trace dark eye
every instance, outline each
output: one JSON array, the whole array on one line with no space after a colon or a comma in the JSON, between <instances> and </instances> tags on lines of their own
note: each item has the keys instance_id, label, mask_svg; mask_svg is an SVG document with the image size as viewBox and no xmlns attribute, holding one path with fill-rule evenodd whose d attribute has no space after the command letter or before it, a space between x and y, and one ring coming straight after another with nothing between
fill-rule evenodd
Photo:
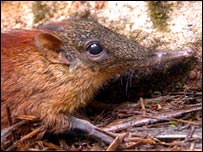
<instances>
[{"instance_id":1,"label":"dark eye","mask_svg":"<svg viewBox=\"0 0 203 152\"><path fill-rule=\"evenodd\" d=\"M100 54L103 50L102 46L95 42L93 43L92 43L87 47L87 51L92 55L96 55Z\"/></svg>"}]
</instances>

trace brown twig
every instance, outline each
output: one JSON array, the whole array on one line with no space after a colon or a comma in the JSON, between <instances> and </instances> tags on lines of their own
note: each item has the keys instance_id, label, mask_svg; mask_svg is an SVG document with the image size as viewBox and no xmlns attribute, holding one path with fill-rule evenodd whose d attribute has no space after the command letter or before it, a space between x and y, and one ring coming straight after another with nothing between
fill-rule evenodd
<instances>
[{"instance_id":1,"label":"brown twig","mask_svg":"<svg viewBox=\"0 0 203 152\"><path fill-rule=\"evenodd\" d=\"M142 143L155 144L155 141L151 138L145 138L147 139L143 138L145 139L142 138L135 137L127 139L132 142L140 142L141 140Z\"/></svg>"},{"instance_id":2,"label":"brown twig","mask_svg":"<svg viewBox=\"0 0 203 152\"><path fill-rule=\"evenodd\" d=\"M21 121L11 126L1 130L1 141L3 141L5 137L7 137L12 131L17 129L21 126L27 123L27 121Z\"/></svg>"},{"instance_id":3,"label":"brown twig","mask_svg":"<svg viewBox=\"0 0 203 152\"><path fill-rule=\"evenodd\" d=\"M108 147L106 150L107 151L113 151L118 150L119 146L122 142L126 136L127 134L128 136L128 133L125 133L118 135L112 142Z\"/></svg>"},{"instance_id":4,"label":"brown twig","mask_svg":"<svg viewBox=\"0 0 203 152\"><path fill-rule=\"evenodd\" d=\"M7 151L11 151L15 149L18 145L22 143L22 142L31 138L37 134L45 130L46 129L42 126L36 129L24 136L19 140L17 141L11 146L7 149Z\"/></svg>"},{"instance_id":5,"label":"brown twig","mask_svg":"<svg viewBox=\"0 0 203 152\"><path fill-rule=\"evenodd\" d=\"M122 124L117 124L110 127L103 128L104 130L109 131L114 131L114 132L126 129L130 127L137 126L145 125L146 124L153 123L165 120L170 120L171 118L180 116L187 113L197 111L202 110L202 106L199 104L197 104L193 106L189 106L181 109L175 110L173 112L169 111L168 113L168 111L157 114L153 116L150 116L150 118L142 118L135 120L134 118L125 122L120 123Z\"/></svg>"},{"instance_id":6,"label":"brown twig","mask_svg":"<svg viewBox=\"0 0 203 152\"><path fill-rule=\"evenodd\" d=\"M141 106L143 113L143 115L146 115L146 110L145 106L144 99L141 97L139 101L140 101Z\"/></svg>"},{"instance_id":7,"label":"brown twig","mask_svg":"<svg viewBox=\"0 0 203 152\"><path fill-rule=\"evenodd\" d=\"M156 138L154 138L152 139L160 144L169 146L173 146L177 144L177 142L175 141L169 142L171 143L164 142Z\"/></svg>"},{"instance_id":8,"label":"brown twig","mask_svg":"<svg viewBox=\"0 0 203 152\"><path fill-rule=\"evenodd\" d=\"M12 122L10 109L7 105L6 107L6 111L7 115L6 113L9 125L10 126L12 126L13 123ZM12 137L11 139L12 143L15 139L16 141L16 135L14 131L15 130L11 130Z\"/></svg>"},{"instance_id":9,"label":"brown twig","mask_svg":"<svg viewBox=\"0 0 203 152\"><path fill-rule=\"evenodd\" d=\"M196 122L185 120L173 118L170 119L178 122L187 123L185 124L195 125L199 126L201 124Z\"/></svg>"},{"instance_id":10,"label":"brown twig","mask_svg":"<svg viewBox=\"0 0 203 152\"><path fill-rule=\"evenodd\" d=\"M39 120L39 118L35 116L29 115L21 115L16 118L18 119L31 121L35 121Z\"/></svg>"}]
</instances>

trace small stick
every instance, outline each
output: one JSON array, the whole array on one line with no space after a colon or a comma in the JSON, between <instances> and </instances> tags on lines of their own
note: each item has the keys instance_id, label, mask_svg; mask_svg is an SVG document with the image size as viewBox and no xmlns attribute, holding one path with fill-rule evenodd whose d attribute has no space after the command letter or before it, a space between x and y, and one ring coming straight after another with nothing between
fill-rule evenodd
<instances>
[{"instance_id":1,"label":"small stick","mask_svg":"<svg viewBox=\"0 0 203 152\"><path fill-rule=\"evenodd\" d=\"M139 102L140 100L140 102L143 113L143 115L146 115L146 110L144 100L141 96Z\"/></svg>"},{"instance_id":2,"label":"small stick","mask_svg":"<svg viewBox=\"0 0 203 152\"><path fill-rule=\"evenodd\" d=\"M129 120L125 122L120 123L122 124L117 124L109 127L103 128L106 131L120 131L124 129L126 129L130 127L137 126L145 125L150 123L154 123L165 120L171 119L171 118L180 116L187 113L197 111L202 110L202 106L201 104L197 104L193 106L184 107L186 108L182 109L175 110L172 112L168 112L168 111L157 114L158 115L151 116L151 118L141 118L137 120L133 119Z\"/></svg>"},{"instance_id":3,"label":"small stick","mask_svg":"<svg viewBox=\"0 0 203 152\"><path fill-rule=\"evenodd\" d=\"M45 128L42 126L34 130L28 134L22 137L20 140L22 142L30 138L31 138L37 134L43 131L44 131Z\"/></svg>"},{"instance_id":4,"label":"small stick","mask_svg":"<svg viewBox=\"0 0 203 152\"><path fill-rule=\"evenodd\" d=\"M31 138L37 134L43 131L44 131L45 128L42 126L36 129L24 136L19 140L14 143L14 144L5 150L10 151L11 151L15 149L19 144L28 139Z\"/></svg>"},{"instance_id":5,"label":"small stick","mask_svg":"<svg viewBox=\"0 0 203 152\"><path fill-rule=\"evenodd\" d=\"M145 138L147 139L143 138L134 137L132 138L133 137L129 138L129 141L134 142L140 142L141 140L142 143L155 144L155 141L151 138Z\"/></svg>"},{"instance_id":6,"label":"small stick","mask_svg":"<svg viewBox=\"0 0 203 152\"><path fill-rule=\"evenodd\" d=\"M12 124L12 122L10 110L8 106L6 106L6 109L7 117L10 127Z\"/></svg>"},{"instance_id":7,"label":"small stick","mask_svg":"<svg viewBox=\"0 0 203 152\"><path fill-rule=\"evenodd\" d=\"M17 129L19 127L27 123L27 121L21 121L7 128L1 130L1 140L2 142L4 138L8 136L11 131L12 133L12 131Z\"/></svg>"},{"instance_id":8,"label":"small stick","mask_svg":"<svg viewBox=\"0 0 203 152\"><path fill-rule=\"evenodd\" d=\"M118 148L121 143L126 136L127 135L129 134L127 133L123 133L125 134L119 134L112 142L108 147L106 150L107 151L113 151L118 150Z\"/></svg>"},{"instance_id":9,"label":"small stick","mask_svg":"<svg viewBox=\"0 0 203 152\"><path fill-rule=\"evenodd\" d=\"M4 138L8 136L10 132L12 132L17 129L19 129L17 128L25 124L30 121L34 121L39 119L35 116L25 115L23 115L17 118L21 119L21 121L16 123L11 126L1 130L1 140L2 142Z\"/></svg>"},{"instance_id":10,"label":"small stick","mask_svg":"<svg viewBox=\"0 0 203 152\"><path fill-rule=\"evenodd\" d=\"M108 135L114 138L118 137L115 135L117 134L115 134L111 132L106 131L100 128L95 128L95 129Z\"/></svg>"},{"instance_id":11,"label":"small stick","mask_svg":"<svg viewBox=\"0 0 203 152\"><path fill-rule=\"evenodd\" d=\"M17 117L18 119L25 120L34 121L39 120L39 118L35 116L29 115L21 115Z\"/></svg>"},{"instance_id":12,"label":"small stick","mask_svg":"<svg viewBox=\"0 0 203 152\"><path fill-rule=\"evenodd\" d=\"M6 107L6 110L8 122L9 122L9 126L12 126L13 123L12 122L10 109L7 105ZM12 136L11 141L12 139L12 143L15 139L16 141L16 135L13 129L11 132Z\"/></svg>"}]
</instances>

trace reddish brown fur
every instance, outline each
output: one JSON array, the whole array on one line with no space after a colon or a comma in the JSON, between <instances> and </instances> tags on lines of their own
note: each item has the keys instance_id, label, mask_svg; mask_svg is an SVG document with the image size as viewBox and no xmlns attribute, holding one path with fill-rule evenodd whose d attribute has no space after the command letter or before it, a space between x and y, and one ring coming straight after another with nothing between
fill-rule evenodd
<instances>
[{"instance_id":1,"label":"reddish brown fur","mask_svg":"<svg viewBox=\"0 0 203 152\"><path fill-rule=\"evenodd\" d=\"M1 124L2 128L8 127L8 121L6 115L6 106L10 109L13 122L16 122L16 117L24 114L34 115L39 117L44 125L48 127L52 132L59 133L66 131L70 128L71 121L70 117L78 108L86 105L106 80L116 73L120 73L132 67L138 67L151 66L162 61L166 61L180 56L187 57L191 56L191 50L181 51L178 53L171 52L171 57L165 53L153 53L148 49L133 41L129 40L125 37L115 33L95 22L89 21L72 21L70 20L46 25L40 30L19 30L1 34L1 53L2 57L1 84L2 93L1 110ZM88 50L90 41L102 46L102 52L95 55ZM77 119L73 120L76 129L78 126Z\"/></svg>"},{"instance_id":2,"label":"reddish brown fur","mask_svg":"<svg viewBox=\"0 0 203 152\"><path fill-rule=\"evenodd\" d=\"M8 120L6 119L5 106L9 107L10 110L13 117L17 112L12 110L17 107L23 111L32 111L31 109L28 110L26 102L24 96L27 96L27 97L33 93L32 89L25 95L20 90L22 89L22 85L18 84L18 82L22 81L20 76L28 74L27 73L26 68L23 68L24 65L27 64L29 65L32 60L35 61L35 57L39 56L39 52L36 49L34 45L34 37L41 32L37 31L14 31L16 32L9 33L5 33L1 34L1 46L2 64L1 68L2 68L1 82L2 96L1 100L2 104L1 123L1 127L3 128L8 125ZM26 84L26 82L28 81L24 80ZM12 79L9 78L12 76ZM20 110L17 111L20 112ZM10 93L13 92L12 94ZM33 110L34 113L34 108Z\"/></svg>"},{"instance_id":3,"label":"reddish brown fur","mask_svg":"<svg viewBox=\"0 0 203 152\"><path fill-rule=\"evenodd\" d=\"M68 116L72 113L79 107L83 106L90 100L94 93L110 75L110 74L101 73L97 71L92 72L85 64L80 66L80 68L74 70L62 64L51 64L41 53L36 47L34 43L34 38L40 33L45 31L24 31L22 30L14 32L2 34L2 73L1 77L2 99L2 104L1 123L2 128L8 126L8 121L5 116L6 114L5 107L8 106L11 111L13 121L15 121L15 117L24 114L30 114L39 116L46 125L56 132L62 132L71 126L69 126ZM91 79L95 77L98 79Z\"/></svg>"}]
</instances>

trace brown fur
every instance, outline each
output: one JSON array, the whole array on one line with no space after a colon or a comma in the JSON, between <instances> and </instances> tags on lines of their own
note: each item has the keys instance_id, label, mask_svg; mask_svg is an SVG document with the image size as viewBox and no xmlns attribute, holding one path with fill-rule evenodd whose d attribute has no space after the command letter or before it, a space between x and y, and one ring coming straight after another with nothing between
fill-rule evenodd
<instances>
[{"instance_id":1,"label":"brown fur","mask_svg":"<svg viewBox=\"0 0 203 152\"><path fill-rule=\"evenodd\" d=\"M17 31L15 32L2 34L2 70L1 81L2 95L1 120L2 128L8 126L8 122L5 116L6 114L5 107L7 106L10 108L13 118L22 114L31 114L39 116L44 122L47 125L51 128L56 128L53 130L59 130L64 127L62 125L67 116L75 111L78 107L85 106L86 104L91 98L95 92L109 76L101 73L98 71L93 72L83 65L80 66L80 68L72 70L61 64L51 64L42 56L41 52L39 52L34 43L34 37L43 31ZM97 80L93 78L97 76Z\"/></svg>"},{"instance_id":2,"label":"brown fur","mask_svg":"<svg viewBox=\"0 0 203 152\"><path fill-rule=\"evenodd\" d=\"M133 41L129 40L125 37L113 32L96 22L84 20L69 20L56 23L48 24L37 30L18 30L1 34L1 53L2 57L1 84L2 93L1 106L1 127L4 128L9 125L6 115L6 106L10 109L13 122L16 122L16 117L24 114L34 115L39 117L44 125L48 127L53 132L60 133L71 128L71 123L69 118L79 107L83 107L90 101L94 94L102 85L109 78L114 74L122 72L132 67L151 65L154 63L169 59L168 55L158 55L153 53L148 49ZM101 54L97 55L91 55L88 51L89 42L97 42L103 48ZM190 49L188 52L191 53ZM185 52L183 51L184 56Z\"/></svg>"}]
</instances>

